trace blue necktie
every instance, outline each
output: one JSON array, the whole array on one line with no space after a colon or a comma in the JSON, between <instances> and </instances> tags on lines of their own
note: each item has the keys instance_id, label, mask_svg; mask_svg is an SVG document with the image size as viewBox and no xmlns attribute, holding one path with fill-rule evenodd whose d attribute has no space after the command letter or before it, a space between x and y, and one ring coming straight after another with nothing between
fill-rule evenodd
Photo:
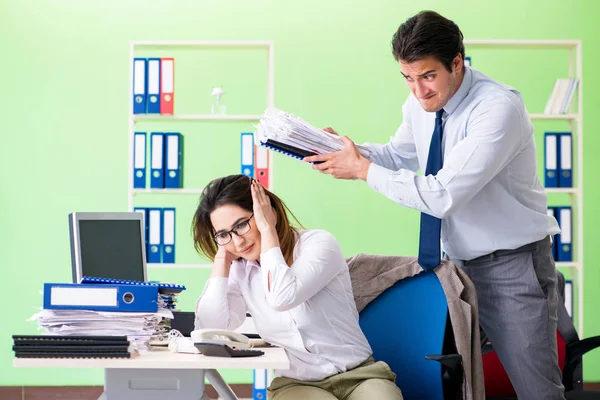
<instances>
[{"instance_id":1,"label":"blue necktie","mask_svg":"<svg viewBox=\"0 0 600 400\"><path fill-rule=\"evenodd\" d=\"M418 262L421 267L427 271L437 267L440 263L441 250L440 245L441 219L435 217L421 212L420 229L420 236ZM443 131L442 126L442 121L443 109L436 112L435 126L430 145L426 168L425 175L436 175L438 171L442 168L442 148L441 143Z\"/></svg>"}]
</instances>

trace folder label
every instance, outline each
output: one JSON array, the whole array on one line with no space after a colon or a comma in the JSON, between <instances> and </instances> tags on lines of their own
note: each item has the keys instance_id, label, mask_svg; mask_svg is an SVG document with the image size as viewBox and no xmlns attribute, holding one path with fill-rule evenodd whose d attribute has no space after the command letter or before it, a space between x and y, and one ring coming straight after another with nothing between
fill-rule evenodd
<instances>
[{"instance_id":1,"label":"folder label","mask_svg":"<svg viewBox=\"0 0 600 400\"><path fill-rule=\"evenodd\" d=\"M241 133L241 173L254 179L254 146L253 133Z\"/></svg>"},{"instance_id":2,"label":"folder label","mask_svg":"<svg viewBox=\"0 0 600 400\"><path fill-rule=\"evenodd\" d=\"M256 170L255 177L265 189L269 187L269 153L268 149L262 146L255 146L256 162Z\"/></svg>"},{"instance_id":3,"label":"folder label","mask_svg":"<svg viewBox=\"0 0 600 400\"><path fill-rule=\"evenodd\" d=\"M182 163L183 147L183 136L179 133L165 133L166 148L165 152L166 156L165 183L164 188L181 188L183 185Z\"/></svg>"},{"instance_id":4,"label":"folder label","mask_svg":"<svg viewBox=\"0 0 600 400\"><path fill-rule=\"evenodd\" d=\"M146 184L146 178L145 174L146 166L146 134L142 132L136 132L134 136L134 188L145 188Z\"/></svg>"},{"instance_id":5,"label":"folder label","mask_svg":"<svg viewBox=\"0 0 600 400\"><path fill-rule=\"evenodd\" d=\"M568 133L562 133L560 136L560 166L559 187L573 187L572 176L572 137L570 132Z\"/></svg>"},{"instance_id":6,"label":"folder label","mask_svg":"<svg viewBox=\"0 0 600 400\"><path fill-rule=\"evenodd\" d=\"M117 288L96 288L74 287L62 287L60 288L54 288L51 292L50 298L52 305L59 306L73 305L74 302L81 306L105 306L116 307L118 303L117 300Z\"/></svg>"},{"instance_id":7,"label":"folder label","mask_svg":"<svg viewBox=\"0 0 600 400\"><path fill-rule=\"evenodd\" d=\"M160 104L159 100L160 92L160 59L150 58L152 59L148 59L148 98L147 113L160 113Z\"/></svg>"},{"instance_id":8,"label":"folder label","mask_svg":"<svg viewBox=\"0 0 600 400\"><path fill-rule=\"evenodd\" d=\"M558 178L557 174L558 160L558 139L556 134L550 133L546 133L545 136L545 187L558 187Z\"/></svg>"},{"instance_id":9,"label":"folder label","mask_svg":"<svg viewBox=\"0 0 600 400\"><path fill-rule=\"evenodd\" d=\"M163 263L174 263L175 261L175 208L164 208L163 211Z\"/></svg>"},{"instance_id":10,"label":"folder label","mask_svg":"<svg viewBox=\"0 0 600 400\"><path fill-rule=\"evenodd\" d=\"M163 145L164 135L161 133L152 133L151 138L151 188L164 188L164 181L163 164L164 154Z\"/></svg>"},{"instance_id":11,"label":"folder label","mask_svg":"<svg viewBox=\"0 0 600 400\"><path fill-rule=\"evenodd\" d=\"M160 263L161 259L161 209L149 209L149 231L147 259L148 263Z\"/></svg>"},{"instance_id":12,"label":"folder label","mask_svg":"<svg viewBox=\"0 0 600 400\"><path fill-rule=\"evenodd\" d=\"M161 114L173 114L174 94L174 58L161 58L161 103L160 108Z\"/></svg>"},{"instance_id":13,"label":"folder label","mask_svg":"<svg viewBox=\"0 0 600 400\"><path fill-rule=\"evenodd\" d=\"M134 62L133 71L134 76L133 77L133 114L141 114L146 112L146 89L147 91L146 82L146 59L142 58L135 58L133 62Z\"/></svg>"}]
</instances>

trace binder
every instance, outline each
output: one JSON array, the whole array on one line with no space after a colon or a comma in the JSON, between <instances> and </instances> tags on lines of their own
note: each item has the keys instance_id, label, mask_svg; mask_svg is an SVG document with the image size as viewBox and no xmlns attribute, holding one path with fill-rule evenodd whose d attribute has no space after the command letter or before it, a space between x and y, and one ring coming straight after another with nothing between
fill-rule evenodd
<instances>
[{"instance_id":1,"label":"binder","mask_svg":"<svg viewBox=\"0 0 600 400\"><path fill-rule=\"evenodd\" d=\"M255 369L253 372L253 400L267 400L267 391L266 393L267 385L267 369Z\"/></svg>"},{"instance_id":2,"label":"binder","mask_svg":"<svg viewBox=\"0 0 600 400\"><path fill-rule=\"evenodd\" d=\"M135 188L146 188L146 132L135 132L134 137L134 150L133 159L134 157L133 186Z\"/></svg>"},{"instance_id":3,"label":"binder","mask_svg":"<svg viewBox=\"0 0 600 400\"><path fill-rule=\"evenodd\" d=\"M255 177L264 188L269 188L269 152L267 148L260 146L255 146Z\"/></svg>"},{"instance_id":4,"label":"binder","mask_svg":"<svg viewBox=\"0 0 600 400\"><path fill-rule=\"evenodd\" d=\"M174 106L174 58L161 58L161 63L160 67L161 77L160 89L161 93L160 100L160 114L173 114Z\"/></svg>"},{"instance_id":5,"label":"binder","mask_svg":"<svg viewBox=\"0 0 600 400\"><path fill-rule=\"evenodd\" d=\"M148 211L149 234L147 251L147 263L161 263L162 243L162 227L161 208L149 208Z\"/></svg>"},{"instance_id":6,"label":"binder","mask_svg":"<svg viewBox=\"0 0 600 400\"><path fill-rule=\"evenodd\" d=\"M566 280L565 283L564 301L565 307L570 317L573 318L573 313L574 309L573 304L573 281L571 280Z\"/></svg>"},{"instance_id":7,"label":"binder","mask_svg":"<svg viewBox=\"0 0 600 400\"><path fill-rule=\"evenodd\" d=\"M557 261L562 262L569 262L573 260L572 257L572 210L570 206L563 207L556 207L557 219L561 231L557 236Z\"/></svg>"},{"instance_id":8,"label":"binder","mask_svg":"<svg viewBox=\"0 0 600 400\"><path fill-rule=\"evenodd\" d=\"M147 249L148 243L148 234L149 230L148 225L148 209L146 208L136 207L132 210L135 212L139 212L143 214L143 218L144 234L143 232L144 238L144 243Z\"/></svg>"},{"instance_id":9,"label":"binder","mask_svg":"<svg viewBox=\"0 0 600 400\"><path fill-rule=\"evenodd\" d=\"M150 188L165 188L164 171L164 134L157 132L151 132L151 167Z\"/></svg>"},{"instance_id":10,"label":"binder","mask_svg":"<svg viewBox=\"0 0 600 400\"><path fill-rule=\"evenodd\" d=\"M317 153L298 148L287 144L282 143L269 139L264 142L260 142L259 144L264 147L268 149L285 155L296 159L301 160L305 157L317 155ZM316 164L321 162L317 162Z\"/></svg>"},{"instance_id":11,"label":"binder","mask_svg":"<svg viewBox=\"0 0 600 400\"><path fill-rule=\"evenodd\" d=\"M559 149L560 153L560 158L559 156L560 164L559 183L559 187L573 187L572 172L572 136L571 132L563 132L558 134L560 139Z\"/></svg>"},{"instance_id":12,"label":"binder","mask_svg":"<svg viewBox=\"0 0 600 400\"><path fill-rule=\"evenodd\" d=\"M163 293L163 289L167 290L169 293L178 292L187 289L184 285L162 282L149 282L129 280L122 280L106 278L83 276L81 283L84 284L92 283L93 284L118 284L125 285L148 286L152 286L157 287L160 293Z\"/></svg>"},{"instance_id":13,"label":"binder","mask_svg":"<svg viewBox=\"0 0 600 400\"><path fill-rule=\"evenodd\" d=\"M254 179L254 137L253 133L249 132L242 132L241 135L241 173Z\"/></svg>"},{"instance_id":14,"label":"binder","mask_svg":"<svg viewBox=\"0 0 600 400\"><path fill-rule=\"evenodd\" d=\"M175 263L175 208L162 208L163 220L163 229L162 258L162 263Z\"/></svg>"},{"instance_id":15,"label":"binder","mask_svg":"<svg viewBox=\"0 0 600 400\"><path fill-rule=\"evenodd\" d=\"M553 236L551 237L552 245L552 255L554 260L557 260L557 236ZM552 217L556 219L556 214L555 207L548 207L547 210L547 215Z\"/></svg>"},{"instance_id":16,"label":"binder","mask_svg":"<svg viewBox=\"0 0 600 400\"><path fill-rule=\"evenodd\" d=\"M165 162L165 177L164 188L183 188L183 136L179 133L165 133Z\"/></svg>"},{"instance_id":17,"label":"binder","mask_svg":"<svg viewBox=\"0 0 600 400\"><path fill-rule=\"evenodd\" d=\"M147 105L147 114L159 114L160 112L160 58L148 58L148 68Z\"/></svg>"},{"instance_id":18,"label":"binder","mask_svg":"<svg viewBox=\"0 0 600 400\"><path fill-rule=\"evenodd\" d=\"M79 310L131 312L158 312L158 287L152 286L123 285L113 284L88 284L58 283L44 283L44 309L65 310Z\"/></svg>"},{"instance_id":19,"label":"binder","mask_svg":"<svg viewBox=\"0 0 600 400\"><path fill-rule=\"evenodd\" d=\"M144 58L134 58L133 63L133 112L135 114L142 114L146 113L147 80L147 60Z\"/></svg>"},{"instance_id":20,"label":"binder","mask_svg":"<svg viewBox=\"0 0 600 400\"><path fill-rule=\"evenodd\" d=\"M553 188L558 187L558 161L559 149L558 134L550 132L545 132L545 144L544 148L545 164L545 187L549 188Z\"/></svg>"}]
</instances>

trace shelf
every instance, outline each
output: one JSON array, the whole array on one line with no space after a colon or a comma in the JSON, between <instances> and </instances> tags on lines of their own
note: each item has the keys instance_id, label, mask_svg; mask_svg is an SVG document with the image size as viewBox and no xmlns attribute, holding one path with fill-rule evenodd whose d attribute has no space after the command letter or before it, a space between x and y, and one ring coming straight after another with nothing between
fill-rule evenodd
<instances>
[{"instance_id":1,"label":"shelf","mask_svg":"<svg viewBox=\"0 0 600 400\"><path fill-rule=\"evenodd\" d=\"M136 114L132 116L134 122L145 121L159 121L163 120L165 121L182 120L193 121L198 120L221 121L231 120L246 121L258 121L263 115L254 115L250 114L246 115L241 114L221 115L199 114L181 114L177 115L145 114Z\"/></svg>"},{"instance_id":2,"label":"shelf","mask_svg":"<svg viewBox=\"0 0 600 400\"><path fill-rule=\"evenodd\" d=\"M575 48L582 43L580 40L515 40L479 39L475 39L473 40L464 40L464 44L467 46L494 46L517 47L537 47L560 48Z\"/></svg>"},{"instance_id":3,"label":"shelf","mask_svg":"<svg viewBox=\"0 0 600 400\"><path fill-rule=\"evenodd\" d=\"M192 194L197 195L201 194L203 189L133 189L133 195L144 194Z\"/></svg>"},{"instance_id":4,"label":"shelf","mask_svg":"<svg viewBox=\"0 0 600 400\"><path fill-rule=\"evenodd\" d=\"M572 268L576 270L579 270L581 267L581 263L577 262L555 262L556 269L557 268Z\"/></svg>"},{"instance_id":5,"label":"shelf","mask_svg":"<svg viewBox=\"0 0 600 400\"><path fill-rule=\"evenodd\" d=\"M577 114L530 114L530 118L533 120L577 120L579 119L579 115Z\"/></svg>"},{"instance_id":6,"label":"shelf","mask_svg":"<svg viewBox=\"0 0 600 400\"><path fill-rule=\"evenodd\" d=\"M549 193L563 193L568 194L579 195L581 191L577 188L545 188L546 192Z\"/></svg>"},{"instance_id":7,"label":"shelf","mask_svg":"<svg viewBox=\"0 0 600 400\"><path fill-rule=\"evenodd\" d=\"M146 268L157 269L209 269L214 266L211 264L194 264L160 263L148 263Z\"/></svg>"},{"instance_id":8,"label":"shelf","mask_svg":"<svg viewBox=\"0 0 600 400\"><path fill-rule=\"evenodd\" d=\"M268 47L273 46L273 41L132 41L131 44L134 47Z\"/></svg>"}]
</instances>

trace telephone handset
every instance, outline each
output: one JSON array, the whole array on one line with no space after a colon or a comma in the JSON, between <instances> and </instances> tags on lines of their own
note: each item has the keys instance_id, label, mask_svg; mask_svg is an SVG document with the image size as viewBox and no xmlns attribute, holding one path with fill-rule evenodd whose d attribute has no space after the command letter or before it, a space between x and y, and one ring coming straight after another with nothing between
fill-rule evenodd
<instances>
[{"instance_id":1,"label":"telephone handset","mask_svg":"<svg viewBox=\"0 0 600 400\"><path fill-rule=\"evenodd\" d=\"M219 344L223 344L235 349L249 349L252 347L248 337L242 334L233 331L213 329L199 329L191 332L191 338L194 343Z\"/></svg>"}]
</instances>

